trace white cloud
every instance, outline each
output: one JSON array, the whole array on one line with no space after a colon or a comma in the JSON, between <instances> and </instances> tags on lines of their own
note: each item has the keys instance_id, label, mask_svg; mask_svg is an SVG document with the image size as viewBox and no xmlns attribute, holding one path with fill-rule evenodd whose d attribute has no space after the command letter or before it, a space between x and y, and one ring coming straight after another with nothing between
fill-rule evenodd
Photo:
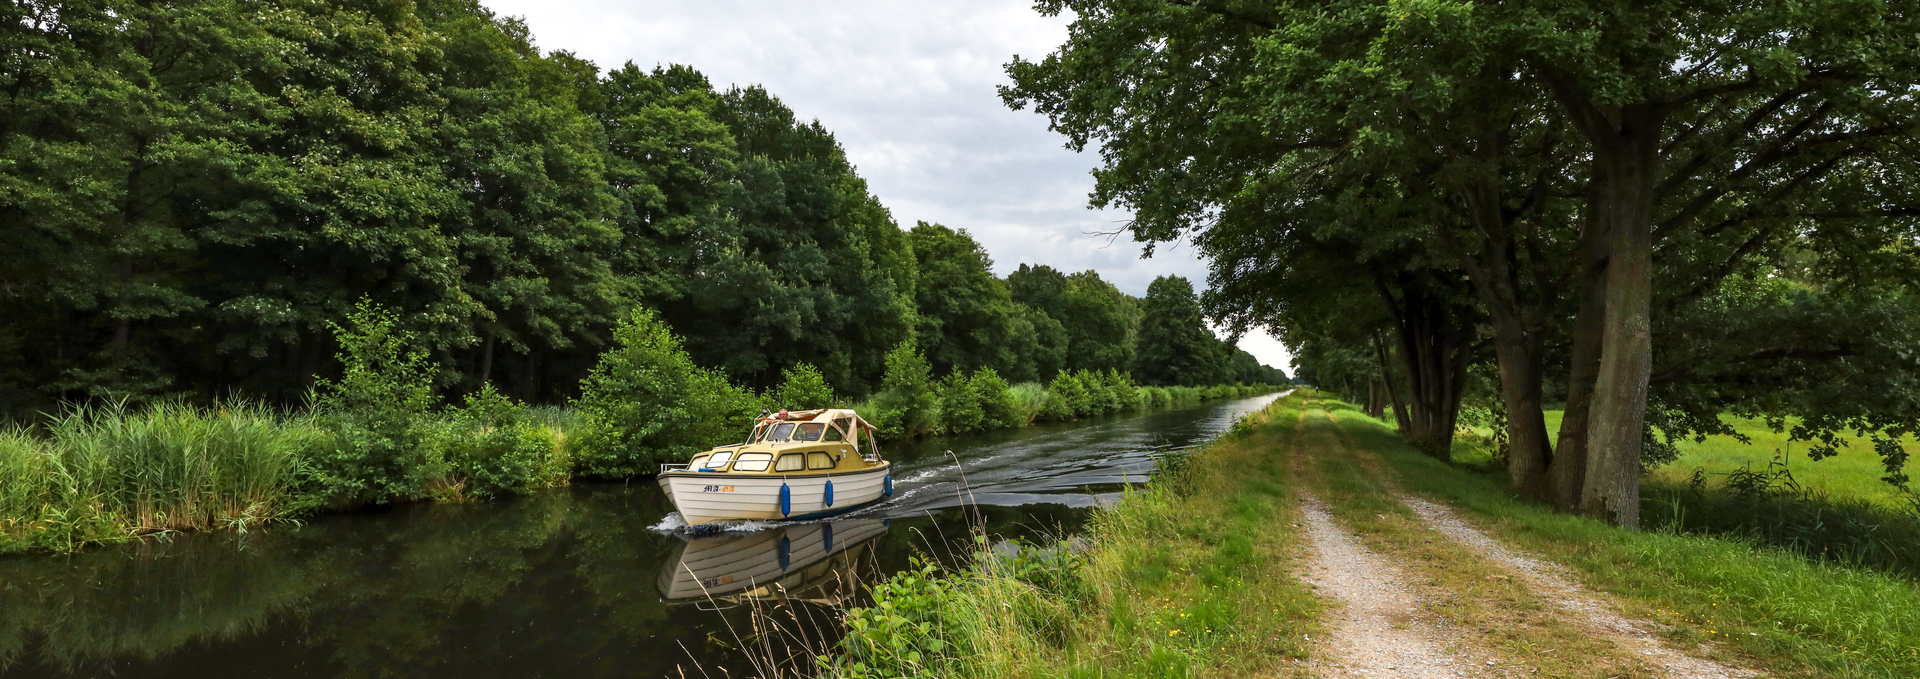
<instances>
[{"instance_id":1,"label":"white cloud","mask_svg":"<svg viewBox=\"0 0 1920 679\"><path fill-rule=\"evenodd\" d=\"M1187 247L1160 248L1152 259L1141 259L1138 244L1091 234L1115 230L1128 217L1124 212L1088 210L1095 155L1070 152L1036 113L1006 109L994 88L1007 81L1002 67L1014 54L1039 59L1064 41L1068 18L1039 16L1026 0L976 0L936 3L853 1L814 3L748 1L662 2L610 0L481 0L496 13L524 17L543 50L569 50L608 69L631 61L643 67L681 62L705 73L716 86L763 84L804 119L816 118L835 134L875 194L905 228L923 220L966 229L989 249L1002 276L1022 263L1047 264L1069 272L1094 268L1129 294L1142 295L1154 276L1176 274L1203 284L1207 267ZM1283 347L1257 333L1240 344L1270 365L1288 365Z\"/></svg>"}]
</instances>

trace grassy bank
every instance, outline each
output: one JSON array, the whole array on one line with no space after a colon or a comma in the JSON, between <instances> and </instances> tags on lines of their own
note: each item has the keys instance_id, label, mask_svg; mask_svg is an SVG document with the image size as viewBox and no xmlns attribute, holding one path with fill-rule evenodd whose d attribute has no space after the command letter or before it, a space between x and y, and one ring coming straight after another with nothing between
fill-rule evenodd
<instances>
[{"instance_id":1,"label":"grassy bank","mask_svg":"<svg viewBox=\"0 0 1920 679\"><path fill-rule=\"evenodd\" d=\"M1267 424L1300 400L1291 398L1246 420L1177 469L1164 471L1151 486L1130 492L1118 506L1096 514L1084 540L1018 552L984 549L967 570L940 574L932 568L895 577L875 588L876 606L850 613L849 633L827 665L827 674L842 677L1139 677L1242 676L1303 657L1304 636L1314 634L1318 605L1307 589L1290 575L1300 552L1288 468L1270 452L1289 431Z\"/></svg>"},{"instance_id":2,"label":"grassy bank","mask_svg":"<svg viewBox=\"0 0 1920 679\"><path fill-rule=\"evenodd\" d=\"M1089 546L1068 559L1045 550L1028 562L986 558L962 572L901 577L876 590L876 607L851 613L852 631L829 662L835 676L1282 676L1306 671L1293 661L1318 650L1307 645L1320 604L1295 580L1301 543L1293 525L1301 490L1312 489L1339 523L1405 568L1417 587L1448 593L1430 600L1431 612L1479 635L1466 642L1550 676L1616 676L1640 660L1572 624L1485 559L1424 527L1391 493L1405 492L1450 504L1463 518L1507 543L1569 567L1578 580L1634 616L1654 620L1679 649L1704 647L1723 660L1782 677L1907 677L1920 675L1920 587L1910 578L1818 560L1737 538L1623 530L1519 501L1488 475L1443 463L1404 447L1390 427L1344 404L1297 397L1283 399L1220 442L1193 454L1188 470L1131 496L1094 519Z\"/></svg>"}]
</instances>

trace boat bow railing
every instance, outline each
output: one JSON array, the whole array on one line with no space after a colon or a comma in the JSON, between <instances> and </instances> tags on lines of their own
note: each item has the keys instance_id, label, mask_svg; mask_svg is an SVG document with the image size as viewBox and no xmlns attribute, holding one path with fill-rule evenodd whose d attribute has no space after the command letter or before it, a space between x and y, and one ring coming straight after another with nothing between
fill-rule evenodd
<instances>
[{"instance_id":1,"label":"boat bow railing","mask_svg":"<svg viewBox=\"0 0 1920 679\"><path fill-rule=\"evenodd\" d=\"M690 467L690 463L681 463L677 464L660 464L660 472L663 473L670 471L688 470Z\"/></svg>"}]
</instances>

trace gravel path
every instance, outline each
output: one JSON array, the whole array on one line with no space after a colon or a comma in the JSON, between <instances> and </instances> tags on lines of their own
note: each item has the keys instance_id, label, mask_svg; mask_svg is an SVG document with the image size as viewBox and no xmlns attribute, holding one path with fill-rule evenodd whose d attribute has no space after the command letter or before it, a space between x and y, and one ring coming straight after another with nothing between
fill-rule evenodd
<instances>
[{"instance_id":1,"label":"gravel path","mask_svg":"<svg viewBox=\"0 0 1920 679\"><path fill-rule=\"evenodd\" d=\"M1668 679L1743 679L1756 674L1677 651L1665 645L1653 634L1651 622L1626 618L1571 579L1557 566L1512 550L1462 520L1447 506L1398 493L1400 500L1432 528L1518 576L1534 594L1572 615L1573 620L1624 648L1640 654L1650 664L1664 669Z\"/></svg>"},{"instance_id":2,"label":"gravel path","mask_svg":"<svg viewBox=\"0 0 1920 679\"><path fill-rule=\"evenodd\" d=\"M1330 623L1331 639L1324 640L1328 657L1324 663L1316 659L1313 670L1326 676L1353 679L1406 678L1465 679L1481 676L1473 669L1475 660L1456 651L1452 632L1426 619L1402 571L1387 560L1363 547L1354 536L1336 526L1320 501L1308 495L1301 509L1314 552L1305 579L1323 596L1337 600L1344 605L1332 613Z\"/></svg>"}]
</instances>

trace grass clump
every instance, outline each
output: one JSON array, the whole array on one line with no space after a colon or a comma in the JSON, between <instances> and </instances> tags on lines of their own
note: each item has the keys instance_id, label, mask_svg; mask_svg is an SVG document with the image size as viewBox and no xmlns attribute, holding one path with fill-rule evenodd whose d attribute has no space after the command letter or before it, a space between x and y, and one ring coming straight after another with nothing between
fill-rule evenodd
<instances>
[{"instance_id":1,"label":"grass clump","mask_svg":"<svg viewBox=\"0 0 1920 679\"><path fill-rule=\"evenodd\" d=\"M874 587L874 605L850 612L848 634L822 662L824 675L840 677L1147 677L1238 676L1271 669L1277 662L1304 657L1303 634L1312 634L1317 603L1292 573L1299 546L1284 462L1267 452L1292 433L1268 422L1298 403L1286 398L1191 457L1178 471L1160 474L1150 486L1128 492L1121 502L1094 515L1086 536L1040 548L1008 544L990 546L983 536L970 566L944 574L928 564Z\"/></svg>"}]
</instances>

